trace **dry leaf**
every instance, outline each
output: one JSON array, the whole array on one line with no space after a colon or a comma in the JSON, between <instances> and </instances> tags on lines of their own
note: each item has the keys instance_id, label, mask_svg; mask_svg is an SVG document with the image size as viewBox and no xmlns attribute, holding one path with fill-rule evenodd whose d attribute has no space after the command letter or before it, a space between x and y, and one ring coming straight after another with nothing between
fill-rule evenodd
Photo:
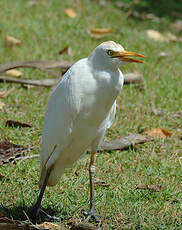
<instances>
[{"instance_id":1,"label":"dry leaf","mask_svg":"<svg viewBox=\"0 0 182 230\"><path fill-rule=\"evenodd\" d=\"M156 41L158 41L162 42L166 41L166 39L160 32L155 30L149 29L150 30L146 30L147 36L152 39Z\"/></svg>"},{"instance_id":2,"label":"dry leaf","mask_svg":"<svg viewBox=\"0 0 182 230\"><path fill-rule=\"evenodd\" d=\"M17 121L11 120L7 120L6 122L6 126L13 127L32 127L32 125L30 124L25 123Z\"/></svg>"},{"instance_id":3,"label":"dry leaf","mask_svg":"<svg viewBox=\"0 0 182 230\"><path fill-rule=\"evenodd\" d=\"M28 90L35 87L34 85L25 84L21 84L21 86L27 90Z\"/></svg>"},{"instance_id":4,"label":"dry leaf","mask_svg":"<svg viewBox=\"0 0 182 230\"><path fill-rule=\"evenodd\" d=\"M22 44L21 43L21 41L11 36L7 35L5 39L5 47L12 46L16 45L15 46Z\"/></svg>"},{"instance_id":5,"label":"dry leaf","mask_svg":"<svg viewBox=\"0 0 182 230\"><path fill-rule=\"evenodd\" d=\"M10 219L7 217L1 217L0 220L0 230L23 230L27 229L28 230L28 229L35 230L44 230L44 229L37 227L39 226L34 225L29 221L23 221ZM47 230L46 228L45 230Z\"/></svg>"},{"instance_id":6,"label":"dry leaf","mask_svg":"<svg viewBox=\"0 0 182 230\"><path fill-rule=\"evenodd\" d=\"M182 42L182 37L178 37L170 32L168 32L166 36L162 35L159 31L153 30L149 29L151 30L146 30L147 36L152 39L156 41L163 42Z\"/></svg>"},{"instance_id":7,"label":"dry leaf","mask_svg":"<svg viewBox=\"0 0 182 230\"><path fill-rule=\"evenodd\" d=\"M65 12L67 16L71 18L75 18L77 14L76 13L72 8L67 8L66 10L65 8Z\"/></svg>"},{"instance_id":8,"label":"dry leaf","mask_svg":"<svg viewBox=\"0 0 182 230\"><path fill-rule=\"evenodd\" d=\"M59 51L59 55L66 54L70 55L71 57L73 55L71 47L67 46L65 47L61 50Z\"/></svg>"},{"instance_id":9,"label":"dry leaf","mask_svg":"<svg viewBox=\"0 0 182 230\"><path fill-rule=\"evenodd\" d=\"M145 185L140 185L136 186L136 189L145 189L150 190L155 192L159 192L162 188L162 185L159 184L155 185L147 185L143 184Z\"/></svg>"},{"instance_id":10,"label":"dry leaf","mask_svg":"<svg viewBox=\"0 0 182 230\"><path fill-rule=\"evenodd\" d=\"M92 28L94 29L90 29L88 32L91 37L97 38L101 38L106 35L111 33L115 31L114 30L110 28Z\"/></svg>"},{"instance_id":11,"label":"dry leaf","mask_svg":"<svg viewBox=\"0 0 182 230\"><path fill-rule=\"evenodd\" d=\"M0 102L0 111L5 105L5 103L4 102Z\"/></svg>"},{"instance_id":12,"label":"dry leaf","mask_svg":"<svg viewBox=\"0 0 182 230\"><path fill-rule=\"evenodd\" d=\"M13 89L7 90L0 92L0 98L8 96L15 88L11 88Z\"/></svg>"},{"instance_id":13,"label":"dry leaf","mask_svg":"<svg viewBox=\"0 0 182 230\"><path fill-rule=\"evenodd\" d=\"M51 222L45 222L43 223L35 225L41 228L55 230L62 230L66 228L64 228L59 225L55 224Z\"/></svg>"},{"instance_id":14,"label":"dry leaf","mask_svg":"<svg viewBox=\"0 0 182 230\"><path fill-rule=\"evenodd\" d=\"M0 160L0 165L4 165L9 163L10 162L15 163L18 158L24 155L28 152L31 151L32 148L28 147L28 148L23 146L12 143L7 140L3 140L5 141L0 142L0 151L1 155Z\"/></svg>"},{"instance_id":15,"label":"dry leaf","mask_svg":"<svg viewBox=\"0 0 182 230\"><path fill-rule=\"evenodd\" d=\"M157 22L159 21L159 18L155 15L151 13L142 12L144 13L142 13L132 9L129 9L127 13L128 18L129 17L132 17L143 20L151 20Z\"/></svg>"},{"instance_id":16,"label":"dry leaf","mask_svg":"<svg viewBox=\"0 0 182 230\"><path fill-rule=\"evenodd\" d=\"M104 181L101 180L97 178L95 178L94 184L95 184L105 187L109 187L110 185Z\"/></svg>"},{"instance_id":17,"label":"dry leaf","mask_svg":"<svg viewBox=\"0 0 182 230\"><path fill-rule=\"evenodd\" d=\"M114 30L109 28L93 28L95 29L91 29L90 32L94 34L106 34L114 32Z\"/></svg>"},{"instance_id":18,"label":"dry leaf","mask_svg":"<svg viewBox=\"0 0 182 230\"><path fill-rule=\"evenodd\" d=\"M23 74L21 71L13 69L7 71L6 70L5 75L13 77L21 77Z\"/></svg>"},{"instance_id":19,"label":"dry leaf","mask_svg":"<svg viewBox=\"0 0 182 230\"><path fill-rule=\"evenodd\" d=\"M152 137L156 137L165 138L172 135L172 133L166 129L164 128L157 128L147 131L146 132L147 135Z\"/></svg>"}]
</instances>

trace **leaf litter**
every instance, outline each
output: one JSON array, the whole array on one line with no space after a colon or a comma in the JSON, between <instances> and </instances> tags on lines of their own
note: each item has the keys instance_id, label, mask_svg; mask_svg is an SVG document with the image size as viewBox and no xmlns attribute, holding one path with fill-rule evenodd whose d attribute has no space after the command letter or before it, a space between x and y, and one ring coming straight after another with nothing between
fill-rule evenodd
<instances>
[{"instance_id":1,"label":"leaf litter","mask_svg":"<svg viewBox=\"0 0 182 230\"><path fill-rule=\"evenodd\" d=\"M6 71L5 74L6 76L15 77L22 77L23 75L23 73L21 71L13 69Z\"/></svg>"},{"instance_id":2,"label":"leaf litter","mask_svg":"<svg viewBox=\"0 0 182 230\"><path fill-rule=\"evenodd\" d=\"M17 46L21 45L21 41L17 39L12 36L7 35L5 38L5 46L6 48L12 46Z\"/></svg>"},{"instance_id":3,"label":"leaf litter","mask_svg":"<svg viewBox=\"0 0 182 230\"><path fill-rule=\"evenodd\" d=\"M17 159L22 156L23 156L27 153L32 150L32 147L23 147L25 146L15 144L7 140L5 140L0 142L0 165L4 165L10 163L10 162L15 164Z\"/></svg>"},{"instance_id":4,"label":"leaf litter","mask_svg":"<svg viewBox=\"0 0 182 230\"><path fill-rule=\"evenodd\" d=\"M105 36L106 35L107 35L114 32L115 31L111 28L95 28L88 30L88 34L92 37L98 39L99 39Z\"/></svg>"},{"instance_id":5,"label":"leaf litter","mask_svg":"<svg viewBox=\"0 0 182 230\"><path fill-rule=\"evenodd\" d=\"M71 8L67 8L66 10L65 8L65 13L68 17L73 18L75 18L77 15L75 11Z\"/></svg>"},{"instance_id":6,"label":"leaf litter","mask_svg":"<svg viewBox=\"0 0 182 230\"><path fill-rule=\"evenodd\" d=\"M146 33L148 37L149 38L156 41L161 42L182 42L182 37L178 37L170 32L169 32L165 35L164 35L158 31L157 30L149 29L145 31L147 32Z\"/></svg>"},{"instance_id":7,"label":"leaf litter","mask_svg":"<svg viewBox=\"0 0 182 230\"><path fill-rule=\"evenodd\" d=\"M136 189L139 189L150 190L154 192L157 192L161 191L162 187L162 185L161 184L153 185L149 185L144 184L136 186Z\"/></svg>"},{"instance_id":8,"label":"leaf litter","mask_svg":"<svg viewBox=\"0 0 182 230\"><path fill-rule=\"evenodd\" d=\"M32 127L32 125L30 124L18 121L11 120L7 120L5 125L9 127Z\"/></svg>"},{"instance_id":9,"label":"leaf litter","mask_svg":"<svg viewBox=\"0 0 182 230\"><path fill-rule=\"evenodd\" d=\"M164 128L154 128L154 129L146 131L145 133L149 136L154 137L163 138L170 137L172 134L173 133Z\"/></svg>"}]
</instances>

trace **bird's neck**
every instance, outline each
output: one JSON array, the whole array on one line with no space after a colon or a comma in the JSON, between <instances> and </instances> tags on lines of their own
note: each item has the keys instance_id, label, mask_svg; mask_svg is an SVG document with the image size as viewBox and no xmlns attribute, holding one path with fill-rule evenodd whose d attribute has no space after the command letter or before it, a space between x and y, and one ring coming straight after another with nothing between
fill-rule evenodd
<instances>
[{"instance_id":1,"label":"bird's neck","mask_svg":"<svg viewBox=\"0 0 182 230\"><path fill-rule=\"evenodd\" d=\"M119 64L117 63L110 63L104 59L103 59L101 55L100 59L97 54L97 58L95 55L91 54L87 59L89 66L91 66L92 69L96 71L118 71L119 67Z\"/></svg>"}]
</instances>

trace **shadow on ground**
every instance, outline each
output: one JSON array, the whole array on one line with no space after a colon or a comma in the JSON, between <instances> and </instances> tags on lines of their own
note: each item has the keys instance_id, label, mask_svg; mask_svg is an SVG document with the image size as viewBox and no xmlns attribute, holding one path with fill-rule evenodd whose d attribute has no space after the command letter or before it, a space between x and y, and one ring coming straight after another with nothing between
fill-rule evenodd
<instances>
[{"instance_id":1,"label":"shadow on ground","mask_svg":"<svg viewBox=\"0 0 182 230\"><path fill-rule=\"evenodd\" d=\"M12 207L11 208L1 205L0 208L0 215L2 213L6 216L11 219L23 221L28 219L32 222L34 222L33 218L32 220L33 215L32 211L32 207L29 207L21 205ZM53 209L50 207L46 207L48 208L43 208L43 211L47 213L52 216L54 216L60 219L59 221L63 220L63 217L65 217L64 220L70 218L68 213L60 212L61 211L55 208ZM37 220L37 223L41 223L46 221L51 222L56 222L53 220L48 218L41 212ZM61 219L60 217L61 215L62 217ZM59 217L58 216L59 213Z\"/></svg>"}]
</instances>

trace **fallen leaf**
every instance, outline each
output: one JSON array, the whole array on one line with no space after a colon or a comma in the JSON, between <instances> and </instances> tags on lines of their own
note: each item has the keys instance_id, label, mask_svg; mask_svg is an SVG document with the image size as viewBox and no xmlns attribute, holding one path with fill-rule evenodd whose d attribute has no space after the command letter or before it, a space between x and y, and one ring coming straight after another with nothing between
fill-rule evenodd
<instances>
[{"instance_id":1,"label":"fallen leaf","mask_svg":"<svg viewBox=\"0 0 182 230\"><path fill-rule=\"evenodd\" d=\"M21 41L11 36L7 35L5 38L5 47L12 46L17 46L21 44Z\"/></svg>"},{"instance_id":2,"label":"fallen leaf","mask_svg":"<svg viewBox=\"0 0 182 230\"><path fill-rule=\"evenodd\" d=\"M150 30L146 30L147 36L151 39L156 40L154 41L165 42L182 42L182 37L178 37L170 32L167 33L166 36L162 35L159 31L148 29Z\"/></svg>"},{"instance_id":3,"label":"fallen leaf","mask_svg":"<svg viewBox=\"0 0 182 230\"><path fill-rule=\"evenodd\" d=\"M154 39L153 40L162 42L166 41L166 39L160 32L155 30L149 29L150 30L146 30L147 35L150 39Z\"/></svg>"},{"instance_id":4,"label":"fallen leaf","mask_svg":"<svg viewBox=\"0 0 182 230\"><path fill-rule=\"evenodd\" d=\"M34 85L25 84L21 84L22 87L28 90L35 87Z\"/></svg>"},{"instance_id":5,"label":"fallen leaf","mask_svg":"<svg viewBox=\"0 0 182 230\"><path fill-rule=\"evenodd\" d=\"M159 18L155 15L151 13L142 12L144 13L142 13L132 9L129 9L127 13L128 18L129 17L132 17L143 20L151 20L157 22L159 21Z\"/></svg>"},{"instance_id":6,"label":"fallen leaf","mask_svg":"<svg viewBox=\"0 0 182 230\"><path fill-rule=\"evenodd\" d=\"M171 132L164 128L157 128L147 131L146 132L147 135L152 137L156 137L165 138L172 135L172 132Z\"/></svg>"},{"instance_id":7,"label":"fallen leaf","mask_svg":"<svg viewBox=\"0 0 182 230\"><path fill-rule=\"evenodd\" d=\"M114 32L114 30L109 28L93 28L95 29L90 29L90 32L93 34L105 34L103 35L108 34Z\"/></svg>"},{"instance_id":8,"label":"fallen leaf","mask_svg":"<svg viewBox=\"0 0 182 230\"><path fill-rule=\"evenodd\" d=\"M105 187L109 187L110 185L104 181L101 180L97 178L95 178L94 184L95 184Z\"/></svg>"},{"instance_id":9,"label":"fallen leaf","mask_svg":"<svg viewBox=\"0 0 182 230\"><path fill-rule=\"evenodd\" d=\"M95 28L88 30L89 35L92 37L97 38L101 38L106 35L114 32L114 30L110 28Z\"/></svg>"},{"instance_id":10,"label":"fallen leaf","mask_svg":"<svg viewBox=\"0 0 182 230\"><path fill-rule=\"evenodd\" d=\"M35 225L41 228L55 230L62 230L66 228L64 228L59 225L55 224L51 222L45 222L43 223Z\"/></svg>"},{"instance_id":11,"label":"fallen leaf","mask_svg":"<svg viewBox=\"0 0 182 230\"><path fill-rule=\"evenodd\" d=\"M71 47L67 46L65 47L61 50L59 51L59 55L66 54L70 55L71 57L73 55Z\"/></svg>"},{"instance_id":12,"label":"fallen leaf","mask_svg":"<svg viewBox=\"0 0 182 230\"><path fill-rule=\"evenodd\" d=\"M8 141L9 140L5 140L1 142L0 143L0 151L1 155L0 160L0 165L8 164L10 162L15 163L15 160L24 155L28 152L31 151L32 148L28 147L25 147L21 145L18 145Z\"/></svg>"},{"instance_id":13,"label":"fallen leaf","mask_svg":"<svg viewBox=\"0 0 182 230\"><path fill-rule=\"evenodd\" d=\"M7 90L0 92L0 98L8 96L15 88L11 88L13 89Z\"/></svg>"},{"instance_id":14,"label":"fallen leaf","mask_svg":"<svg viewBox=\"0 0 182 230\"><path fill-rule=\"evenodd\" d=\"M67 8L66 10L65 8L65 12L67 16L71 18L75 18L77 15L75 11L71 8Z\"/></svg>"},{"instance_id":15,"label":"fallen leaf","mask_svg":"<svg viewBox=\"0 0 182 230\"><path fill-rule=\"evenodd\" d=\"M7 71L6 70L5 75L13 77L21 77L23 74L21 71L13 69Z\"/></svg>"},{"instance_id":16,"label":"fallen leaf","mask_svg":"<svg viewBox=\"0 0 182 230\"><path fill-rule=\"evenodd\" d=\"M0 218L0 230L23 230L27 229L28 230L28 229L35 230L47 230L49 229L44 229L37 227L39 226L34 225L29 221L23 221L10 219L9 218L5 216Z\"/></svg>"},{"instance_id":17,"label":"fallen leaf","mask_svg":"<svg viewBox=\"0 0 182 230\"><path fill-rule=\"evenodd\" d=\"M0 111L5 105L5 103L4 102L0 102Z\"/></svg>"},{"instance_id":18,"label":"fallen leaf","mask_svg":"<svg viewBox=\"0 0 182 230\"><path fill-rule=\"evenodd\" d=\"M140 185L136 186L136 189L143 189L150 190L155 192L159 192L162 188L162 185L161 184L153 185L149 185L143 184L145 185Z\"/></svg>"},{"instance_id":19,"label":"fallen leaf","mask_svg":"<svg viewBox=\"0 0 182 230\"><path fill-rule=\"evenodd\" d=\"M6 126L13 127L32 127L32 125L30 124L17 121L11 120L7 120L6 122Z\"/></svg>"}]
</instances>

